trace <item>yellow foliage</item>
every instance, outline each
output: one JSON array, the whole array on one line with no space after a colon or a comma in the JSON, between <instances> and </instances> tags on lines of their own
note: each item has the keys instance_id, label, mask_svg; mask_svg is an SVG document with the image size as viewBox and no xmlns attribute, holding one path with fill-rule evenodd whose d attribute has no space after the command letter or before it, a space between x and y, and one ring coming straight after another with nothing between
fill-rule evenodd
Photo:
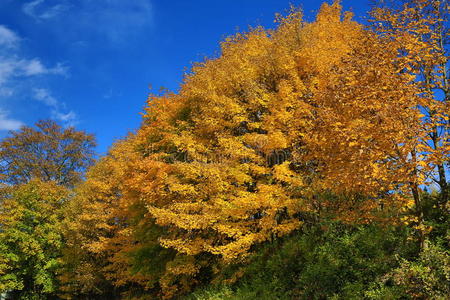
<instances>
[{"instance_id":1,"label":"yellow foliage","mask_svg":"<svg viewBox=\"0 0 450 300\"><path fill-rule=\"evenodd\" d=\"M132 272L131 256L143 248L157 244L172 251L164 263L165 269L158 282L166 299L187 291L193 285L207 254L214 255L226 263L245 258L256 245L288 234L302 226L304 212L319 214L329 212L343 221L364 223L381 219L383 210L396 210L410 206L408 185L424 183L416 173L418 167L426 169L428 162L413 155L426 133L420 122L422 117L417 107L424 102L420 88L412 81L416 78L404 70L411 67L411 62L398 55L398 43L390 38L376 35L351 19L351 14L343 13L339 2L330 5L324 4L314 22L305 23L298 11L278 19L279 25L275 30L254 29L247 33L228 38L221 44L221 56L195 65L178 92L148 97L141 127L125 141L118 143L88 174L86 182L78 188L77 200L67 227L69 245L74 248L79 244L87 257L95 257L103 262L101 275L110 279L118 286L137 283L149 289L156 278L145 272ZM93 286L93 278L75 277L83 284ZM419 44L405 43L413 51L419 51Z\"/></svg>"},{"instance_id":2,"label":"yellow foliage","mask_svg":"<svg viewBox=\"0 0 450 300\"><path fill-rule=\"evenodd\" d=\"M175 249L180 253L193 256L206 252L219 255L227 261L246 256L254 245L289 233L300 226L299 212L315 209L317 202L311 195L327 192L349 195L364 195L370 199L358 204L362 212L355 219L370 219L370 213L380 209L380 203L373 199L392 191L410 181L411 163L408 156L417 143L419 117L416 108L419 98L411 77L398 71L402 62L398 58L397 46L391 40L378 37L351 19L351 14L342 14L340 3L336 2L332 5L323 4L315 22L305 23L298 12L279 19L279 27L275 30L254 29L227 39L222 44L220 57L195 65L178 93L149 98L143 125L137 133L136 148L141 150L143 157L134 167L127 181L136 192L136 200L145 203L149 217L167 230L159 240L163 246ZM348 199L338 210L350 222L353 216L344 210L354 203ZM396 207L396 197L391 197L392 206Z\"/></svg>"}]
</instances>

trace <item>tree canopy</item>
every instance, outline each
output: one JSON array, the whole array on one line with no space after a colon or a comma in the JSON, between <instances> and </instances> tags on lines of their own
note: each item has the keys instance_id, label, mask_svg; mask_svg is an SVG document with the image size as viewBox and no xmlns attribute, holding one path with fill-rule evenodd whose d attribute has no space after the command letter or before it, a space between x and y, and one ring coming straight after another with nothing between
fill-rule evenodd
<instances>
[{"instance_id":1,"label":"tree canopy","mask_svg":"<svg viewBox=\"0 0 450 300\"><path fill-rule=\"evenodd\" d=\"M287 299L363 298L372 299L444 299L450 276L448 245L449 204L448 175L450 152L449 134L448 7L447 1L405 0L402 5L376 6L372 11L369 27L356 22L351 12L344 12L339 1L322 5L314 21L306 22L300 10L294 8L285 16L277 15L275 29L255 28L224 39L219 56L195 64L185 77L179 91L148 96L141 125L135 132L113 144L107 154L93 163L94 136L71 128L64 128L51 121L40 121L36 128L24 127L0 142L0 163L3 185L0 191L0 249L7 254L0 257L0 291L12 290L21 297L31 290L44 297L81 298L176 299L203 285L219 283L224 286L223 299L236 292L237 299L254 299L260 297Z\"/></svg>"},{"instance_id":2,"label":"tree canopy","mask_svg":"<svg viewBox=\"0 0 450 300\"><path fill-rule=\"evenodd\" d=\"M44 297L55 293L58 289L58 282L56 276L60 254L60 250L63 245L63 240L61 227L62 219L62 210L68 195L67 189L52 182L43 182L37 178L26 183L11 187L3 188L0 200L0 291L13 291L13 297L20 299L30 299L34 296Z\"/></svg>"},{"instance_id":3,"label":"tree canopy","mask_svg":"<svg viewBox=\"0 0 450 300\"><path fill-rule=\"evenodd\" d=\"M85 169L93 163L95 140L93 135L77 130L73 127L64 128L51 120L44 120L36 123L36 127L23 126L19 131L11 131L9 136L3 139L0 143L0 159L1 181L10 184L19 184L26 183L35 177L44 181L54 181L62 185L71 186L80 181L84 173Z\"/></svg>"}]
</instances>

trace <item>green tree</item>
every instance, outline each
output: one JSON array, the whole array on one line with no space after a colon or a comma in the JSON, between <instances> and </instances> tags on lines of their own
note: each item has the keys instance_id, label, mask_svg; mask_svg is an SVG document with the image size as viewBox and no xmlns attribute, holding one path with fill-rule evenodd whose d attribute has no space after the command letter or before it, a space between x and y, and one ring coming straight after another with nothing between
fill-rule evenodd
<instances>
[{"instance_id":1,"label":"green tree","mask_svg":"<svg viewBox=\"0 0 450 300\"><path fill-rule=\"evenodd\" d=\"M9 136L0 141L0 292L10 291L15 299L45 299L55 295L58 288L57 276L63 243L62 225L65 207L69 203L70 189L80 182L84 175L85 169L93 163L95 141L94 136L71 127L65 128L50 120L36 122L35 128L24 126L20 130L10 132Z\"/></svg>"},{"instance_id":2,"label":"green tree","mask_svg":"<svg viewBox=\"0 0 450 300\"><path fill-rule=\"evenodd\" d=\"M60 228L62 220L62 210L68 194L68 189L53 182L44 182L38 179L34 179L27 183L14 186L3 186L0 201L0 292L10 291L14 299L46 299L57 290L56 270L58 265L58 259L63 242Z\"/></svg>"}]
</instances>

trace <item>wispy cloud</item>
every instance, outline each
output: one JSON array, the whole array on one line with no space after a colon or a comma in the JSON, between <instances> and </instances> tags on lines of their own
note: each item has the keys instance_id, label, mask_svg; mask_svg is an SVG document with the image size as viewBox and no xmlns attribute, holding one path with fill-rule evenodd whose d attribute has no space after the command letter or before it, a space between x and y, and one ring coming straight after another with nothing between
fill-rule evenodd
<instances>
[{"instance_id":1,"label":"wispy cloud","mask_svg":"<svg viewBox=\"0 0 450 300\"><path fill-rule=\"evenodd\" d=\"M68 68L62 64L58 64L54 67L48 67L44 66L40 60L36 58L31 59L21 58L16 55L9 56L5 55L3 57L0 53L0 88L10 79L20 77L28 77L42 75L59 75L68 76Z\"/></svg>"},{"instance_id":2,"label":"wispy cloud","mask_svg":"<svg viewBox=\"0 0 450 300\"><path fill-rule=\"evenodd\" d=\"M8 116L8 112L1 109L0 110L0 130L16 130L20 128L20 127L24 125L21 121L13 119Z\"/></svg>"},{"instance_id":3,"label":"wispy cloud","mask_svg":"<svg viewBox=\"0 0 450 300\"><path fill-rule=\"evenodd\" d=\"M78 123L78 119L76 113L72 111L70 111L66 113L62 113L57 111L53 111L53 118L54 118L60 121L69 126L72 126Z\"/></svg>"},{"instance_id":4,"label":"wispy cloud","mask_svg":"<svg viewBox=\"0 0 450 300\"><path fill-rule=\"evenodd\" d=\"M38 21L42 21L56 17L66 11L70 9L71 5L65 1L64 2L49 6L42 5L46 0L36 0L23 4L23 12Z\"/></svg>"},{"instance_id":5,"label":"wispy cloud","mask_svg":"<svg viewBox=\"0 0 450 300\"><path fill-rule=\"evenodd\" d=\"M47 89L40 88L36 88L34 89L33 90L33 97L37 100L42 102L46 105L50 107L55 108L58 106L58 102L50 93Z\"/></svg>"},{"instance_id":6,"label":"wispy cloud","mask_svg":"<svg viewBox=\"0 0 450 300\"><path fill-rule=\"evenodd\" d=\"M153 18L153 10L150 0L135 0L131 1L117 0L61 0L56 4L51 0L36 0L25 3L22 7L23 12L34 19L38 22L50 21L52 19L57 19L61 26L51 28L59 32L67 37L67 33L71 32L78 37L81 33L88 38L94 36L103 38L115 44L125 42L132 36L139 32L146 29L152 22ZM60 23L64 23L63 27ZM60 30L64 27L64 31Z\"/></svg>"},{"instance_id":7,"label":"wispy cloud","mask_svg":"<svg viewBox=\"0 0 450 300\"><path fill-rule=\"evenodd\" d=\"M0 26L0 47L9 48L13 48L17 46L20 40L20 39L17 34L12 31L6 27L1 25Z\"/></svg>"},{"instance_id":8,"label":"wispy cloud","mask_svg":"<svg viewBox=\"0 0 450 300\"><path fill-rule=\"evenodd\" d=\"M53 118L62 122L68 125L74 125L77 120L76 114L72 111L67 111L65 103L59 101L53 96L49 90L42 88L34 88L33 91L33 98L41 102L51 109L51 114Z\"/></svg>"},{"instance_id":9,"label":"wispy cloud","mask_svg":"<svg viewBox=\"0 0 450 300\"><path fill-rule=\"evenodd\" d=\"M68 76L68 67L63 65L64 64L59 63L54 67L49 68L44 66L41 61L35 58L34 59L28 60L23 60L19 61L19 66L23 71L26 76L41 75L48 74Z\"/></svg>"},{"instance_id":10,"label":"wispy cloud","mask_svg":"<svg viewBox=\"0 0 450 300\"><path fill-rule=\"evenodd\" d=\"M35 0L37 1L32 1L24 4L23 7L23 12L28 15L32 17L36 17L37 16L35 11L38 6L44 2L44 0Z\"/></svg>"},{"instance_id":11,"label":"wispy cloud","mask_svg":"<svg viewBox=\"0 0 450 300\"><path fill-rule=\"evenodd\" d=\"M32 86L37 84L35 80L28 80L39 78L42 76L54 75L68 77L68 67L61 63L59 63L52 67L47 66L38 58L28 58L21 54L21 38L12 30L0 24L0 98L6 99L10 98L14 95L21 94L21 92L17 92L19 86L25 82ZM64 103L60 103L51 95L49 89L33 88L33 98L45 104L50 110L52 117L66 123L73 123L76 119L76 115L71 111L68 112ZM14 130L19 128L24 123L9 116L9 112L5 111L0 106L0 130Z\"/></svg>"},{"instance_id":12,"label":"wispy cloud","mask_svg":"<svg viewBox=\"0 0 450 300\"><path fill-rule=\"evenodd\" d=\"M68 67L61 63L56 64L56 66L52 67L45 66L39 58L27 58L20 55L20 42L21 38L13 31L2 25L0 25L0 89L5 88L5 84L11 79L21 77L26 77L42 75L59 75L68 76Z\"/></svg>"}]
</instances>

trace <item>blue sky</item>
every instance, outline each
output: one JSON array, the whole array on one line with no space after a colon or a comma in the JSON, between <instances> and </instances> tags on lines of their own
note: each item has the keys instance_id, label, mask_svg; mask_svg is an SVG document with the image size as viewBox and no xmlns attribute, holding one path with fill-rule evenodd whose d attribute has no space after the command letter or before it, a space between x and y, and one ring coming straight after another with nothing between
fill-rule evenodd
<instances>
[{"instance_id":1,"label":"blue sky","mask_svg":"<svg viewBox=\"0 0 450 300\"><path fill-rule=\"evenodd\" d=\"M99 153L104 153L114 141L140 126L140 115L151 86L155 91L162 87L174 90L178 88L184 72L195 62L218 53L219 42L227 36L256 25L273 28L274 13L286 11L291 3L303 7L307 19L311 20L322 2L317 0L292 1L268 0L97 0L0 0L0 137L24 124L31 125L40 119L52 118L66 125L73 125L96 135ZM370 0L343 0L344 8L353 10L359 19L368 10Z\"/></svg>"}]
</instances>

